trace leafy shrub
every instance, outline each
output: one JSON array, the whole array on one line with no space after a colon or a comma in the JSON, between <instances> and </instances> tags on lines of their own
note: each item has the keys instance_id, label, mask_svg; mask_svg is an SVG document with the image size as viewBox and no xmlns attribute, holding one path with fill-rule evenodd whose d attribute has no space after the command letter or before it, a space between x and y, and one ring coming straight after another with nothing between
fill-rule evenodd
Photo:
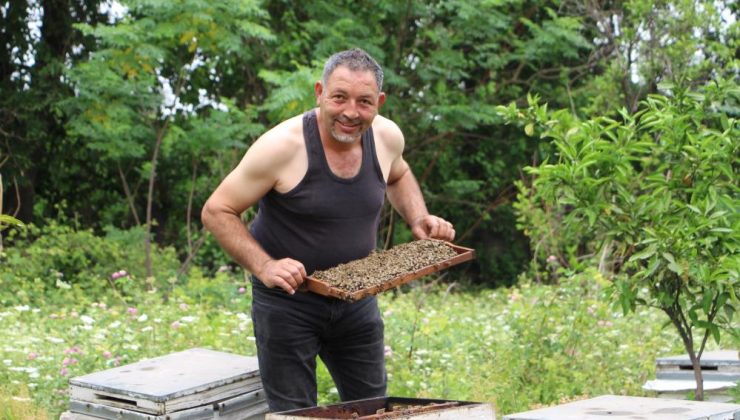
<instances>
[{"instance_id":1,"label":"leafy shrub","mask_svg":"<svg viewBox=\"0 0 740 420\"><path fill-rule=\"evenodd\" d=\"M696 92L674 85L664 85L671 95L650 95L633 116L622 110L619 121L604 117L581 122L561 111L551 113L531 99L527 114L518 113L513 107L500 109L504 114L529 121L524 130L532 134L536 126L555 148L552 158L539 166L526 168L534 178L532 186L523 189L520 198L521 220L537 243L576 251L570 255L584 256L613 282L614 296L625 312L635 311L637 304L660 308L676 329L693 364L697 383L696 399L703 398L699 360L710 335L719 344L721 327L737 338L738 331L733 321L740 293L738 246L740 242L739 192L736 174L740 149L740 123L727 111L740 101L740 87L732 80L719 80Z\"/></svg>"},{"instance_id":2,"label":"leafy shrub","mask_svg":"<svg viewBox=\"0 0 740 420\"><path fill-rule=\"evenodd\" d=\"M97 236L89 229L79 230L71 226L52 221L44 227L31 226L11 237L13 245L5 248L0 256L0 304L10 304L29 303L42 296L58 298L67 294L90 301L95 301L109 295L113 286L120 296L128 296L143 289L146 281L144 269L143 229L120 230L112 227L106 228L106 236ZM179 263L172 248L158 248L154 259L156 284L151 285L162 288L169 287L168 280L174 278Z\"/></svg>"}]
</instances>

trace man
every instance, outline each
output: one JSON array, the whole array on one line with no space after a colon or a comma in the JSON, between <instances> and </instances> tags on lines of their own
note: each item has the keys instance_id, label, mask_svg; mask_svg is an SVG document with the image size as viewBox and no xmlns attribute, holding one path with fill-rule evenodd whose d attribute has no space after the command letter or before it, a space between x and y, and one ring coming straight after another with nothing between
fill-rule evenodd
<instances>
[{"instance_id":1,"label":"man","mask_svg":"<svg viewBox=\"0 0 740 420\"><path fill-rule=\"evenodd\" d=\"M375 248L378 223L385 195L411 228L415 238L455 239L452 224L428 213L418 184L402 156L404 137L395 123L377 114L386 97L382 90L383 72L375 60L359 48L334 54L325 64L322 80L315 84L317 108L283 122L262 135L249 149L237 167L225 178L206 203L202 212L202 221L233 259L253 274L253 318L260 370L270 410L274 412L316 405L316 356L320 355L331 374L343 401L384 396L386 388L382 323L375 296L351 303L310 293L296 293L308 273L367 256ZM241 222L240 215L257 202L260 210L248 231Z\"/></svg>"}]
</instances>

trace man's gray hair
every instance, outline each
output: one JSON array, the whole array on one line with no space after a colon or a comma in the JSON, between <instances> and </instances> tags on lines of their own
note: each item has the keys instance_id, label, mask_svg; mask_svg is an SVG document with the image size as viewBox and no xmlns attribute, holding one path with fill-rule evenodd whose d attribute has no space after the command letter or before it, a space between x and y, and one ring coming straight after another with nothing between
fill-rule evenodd
<instances>
[{"instance_id":1,"label":"man's gray hair","mask_svg":"<svg viewBox=\"0 0 740 420\"><path fill-rule=\"evenodd\" d=\"M335 69L340 66L346 66L352 71L371 71L374 75L379 91L382 91L383 80L384 76L381 66L366 52L358 47L352 49L343 51L333 54L325 63L322 76L322 83L325 87L328 79Z\"/></svg>"}]
</instances>

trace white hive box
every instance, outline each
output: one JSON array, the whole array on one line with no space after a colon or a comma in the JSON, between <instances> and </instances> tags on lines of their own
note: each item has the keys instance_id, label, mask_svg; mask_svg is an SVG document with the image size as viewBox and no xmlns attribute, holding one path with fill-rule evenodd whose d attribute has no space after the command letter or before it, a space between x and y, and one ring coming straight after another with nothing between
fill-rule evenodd
<instances>
[{"instance_id":1,"label":"white hive box","mask_svg":"<svg viewBox=\"0 0 740 420\"><path fill-rule=\"evenodd\" d=\"M664 420L740 420L740 405L733 404L637 397L607 395L594 398L531 411L506 415L503 420L569 420L573 419L590 420L618 419L629 420L635 419Z\"/></svg>"},{"instance_id":2,"label":"white hive box","mask_svg":"<svg viewBox=\"0 0 740 420\"><path fill-rule=\"evenodd\" d=\"M323 406L267 414L266 420L315 420L338 419L372 420L389 419L430 420L495 420L495 412L491 404L448 400L395 397L379 397Z\"/></svg>"},{"instance_id":3,"label":"white hive box","mask_svg":"<svg viewBox=\"0 0 740 420\"><path fill-rule=\"evenodd\" d=\"M718 350L704 353L700 361L703 379L705 401L728 402L732 400L727 391L740 381L740 360L737 350ZM679 399L686 398L688 393L697 389L692 364L687 354L667 357L656 359L656 379L648 381L643 385L643 389L657 392L659 397Z\"/></svg>"},{"instance_id":4,"label":"white hive box","mask_svg":"<svg viewBox=\"0 0 740 420\"><path fill-rule=\"evenodd\" d=\"M196 348L70 379L70 416L77 415L79 419L88 418L121 419L186 419L191 420L219 418L224 419L243 419L259 411L263 414L267 411L256 357L247 357L205 349Z\"/></svg>"}]
</instances>

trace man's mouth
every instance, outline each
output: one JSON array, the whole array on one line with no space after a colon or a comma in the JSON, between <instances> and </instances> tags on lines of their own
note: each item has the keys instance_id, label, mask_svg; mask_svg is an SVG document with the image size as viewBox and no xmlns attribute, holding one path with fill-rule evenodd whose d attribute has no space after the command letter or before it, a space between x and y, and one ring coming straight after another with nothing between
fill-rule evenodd
<instances>
[{"instance_id":1,"label":"man's mouth","mask_svg":"<svg viewBox=\"0 0 740 420\"><path fill-rule=\"evenodd\" d=\"M354 131L358 128L360 127L360 123L354 123L346 121L339 120L335 120L342 131L350 132Z\"/></svg>"}]
</instances>

